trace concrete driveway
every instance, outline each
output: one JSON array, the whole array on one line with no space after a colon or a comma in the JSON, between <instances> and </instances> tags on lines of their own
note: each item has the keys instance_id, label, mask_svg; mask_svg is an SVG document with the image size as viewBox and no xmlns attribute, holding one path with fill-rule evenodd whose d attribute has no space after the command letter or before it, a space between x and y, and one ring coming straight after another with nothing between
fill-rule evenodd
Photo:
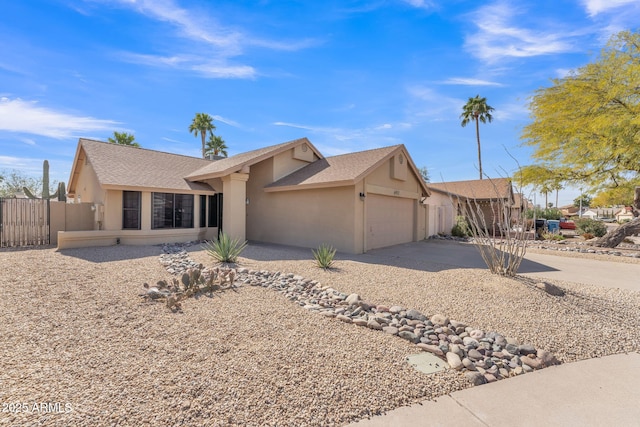
<instances>
[{"instance_id":1,"label":"concrete driveway","mask_svg":"<svg viewBox=\"0 0 640 427\"><path fill-rule=\"evenodd\" d=\"M583 284L640 291L640 264L634 264L582 258L575 258L549 254L527 253L519 269L519 273L525 276L579 283ZM428 271L439 271L458 268L487 268L474 244L436 240L419 241L370 251L365 254L353 256L354 260L379 264L385 264L392 260L394 265Z\"/></svg>"}]
</instances>

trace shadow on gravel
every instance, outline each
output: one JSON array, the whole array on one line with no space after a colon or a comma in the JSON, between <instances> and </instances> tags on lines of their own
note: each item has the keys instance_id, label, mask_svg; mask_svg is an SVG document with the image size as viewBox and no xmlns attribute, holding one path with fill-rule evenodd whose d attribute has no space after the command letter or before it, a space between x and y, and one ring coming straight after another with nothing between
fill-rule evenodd
<instances>
[{"instance_id":1,"label":"shadow on gravel","mask_svg":"<svg viewBox=\"0 0 640 427\"><path fill-rule=\"evenodd\" d=\"M162 252L162 246L132 246L120 245L118 246L94 247L83 248L65 249L57 251L62 255L85 260L90 262L99 263L145 258L153 256L159 256Z\"/></svg>"}]
</instances>

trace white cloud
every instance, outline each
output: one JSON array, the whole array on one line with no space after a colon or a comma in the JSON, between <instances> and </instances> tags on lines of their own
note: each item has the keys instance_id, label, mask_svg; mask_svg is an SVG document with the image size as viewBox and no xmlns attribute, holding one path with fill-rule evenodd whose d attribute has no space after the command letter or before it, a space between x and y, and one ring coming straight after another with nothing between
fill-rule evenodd
<instances>
[{"instance_id":1,"label":"white cloud","mask_svg":"<svg viewBox=\"0 0 640 427\"><path fill-rule=\"evenodd\" d=\"M116 128L119 122L84 116L79 116L44 107L38 106L36 102L30 102L17 98L12 100L4 96L0 101L0 131L18 132L35 135L39 135L57 139L61 139L80 136L92 132L110 130Z\"/></svg>"},{"instance_id":2,"label":"white cloud","mask_svg":"<svg viewBox=\"0 0 640 427\"><path fill-rule=\"evenodd\" d=\"M601 13L610 11L611 10L622 6L629 5L637 4L637 0L582 0L581 2L592 17Z\"/></svg>"},{"instance_id":3,"label":"white cloud","mask_svg":"<svg viewBox=\"0 0 640 427\"><path fill-rule=\"evenodd\" d=\"M33 139L29 138L21 138L20 140L26 144L32 146L38 145L36 143Z\"/></svg>"},{"instance_id":4,"label":"white cloud","mask_svg":"<svg viewBox=\"0 0 640 427\"><path fill-rule=\"evenodd\" d=\"M172 0L97 0L103 3L116 4L133 10L151 19L169 24L177 29L178 36L193 42L184 54L154 55L135 53L126 53L119 56L126 61L151 66L169 67L197 72L206 78L254 78L257 73L253 67L241 64L235 65L229 63L230 58L241 56L247 46L251 46L273 50L296 51L320 44L319 40L309 38L284 41L271 40L252 36L242 31L222 24L205 10L188 9L180 7Z\"/></svg>"},{"instance_id":5,"label":"white cloud","mask_svg":"<svg viewBox=\"0 0 640 427\"><path fill-rule=\"evenodd\" d=\"M433 1L425 0L403 0L403 2L408 4L416 8L424 9L429 10L433 9L437 7L437 3Z\"/></svg>"},{"instance_id":6,"label":"white cloud","mask_svg":"<svg viewBox=\"0 0 640 427\"><path fill-rule=\"evenodd\" d=\"M206 58L193 55L160 56L139 54L125 52L118 55L120 59L127 62L152 66L189 70L211 78L255 78L256 72L253 67L241 65L228 65L225 60L213 60Z\"/></svg>"},{"instance_id":7,"label":"white cloud","mask_svg":"<svg viewBox=\"0 0 640 427\"><path fill-rule=\"evenodd\" d=\"M182 144L184 142L182 141L181 141L165 137L163 137L160 139L170 142Z\"/></svg>"},{"instance_id":8,"label":"white cloud","mask_svg":"<svg viewBox=\"0 0 640 427\"><path fill-rule=\"evenodd\" d=\"M453 77L455 78L450 78L442 82L443 84L454 85L459 85L480 86L504 86L503 84L496 82L489 81L480 79L468 78L463 78Z\"/></svg>"},{"instance_id":9,"label":"white cloud","mask_svg":"<svg viewBox=\"0 0 640 427\"><path fill-rule=\"evenodd\" d=\"M226 124L233 127L240 128L241 126L240 124L235 121L228 119L218 115L215 115L211 117L215 120L213 121L218 121Z\"/></svg>"},{"instance_id":10,"label":"white cloud","mask_svg":"<svg viewBox=\"0 0 640 427\"><path fill-rule=\"evenodd\" d=\"M296 123L282 122L274 122L273 125L278 126L290 127L300 129L312 131L322 131L327 129L325 128L320 128L318 127L316 128L304 125L294 124Z\"/></svg>"},{"instance_id":11,"label":"white cloud","mask_svg":"<svg viewBox=\"0 0 640 427\"><path fill-rule=\"evenodd\" d=\"M381 132L396 128L400 131L407 129L406 123L402 123L397 126L387 123L377 126L357 128L324 127L320 126L304 125L286 122L274 122L273 125L289 127L297 129L301 129L317 135L322 136L321 141L324 141L325 146L331 147L338 142L342 144L339 149L329 149L324 153L333 155L343 152L348 152L373 148L378 148L385 145L395 145L404 142L393 135L389 135Z\"/></svg>"},{"instance_id":12,"label":"white cloud","mask_svg":"<svg viewBox=\"0 0 640 427\"><path fill-rule=\"evenodd\" d=\"M568 52L573 50L573 44L566 32L555 32L546 28L526 28L520 27L513 23L517 18L525 14L504 2L499 2L479 8L471 14L471 19L478 29L465 37L465 49L471 54L488 63L494 63L508 57L529 57Z\"/></svg>"},{"instance_id":13,"label":"white cloud","mask_svg":"<svg viewBox=\"0 0 640 427\"><path fill-rule=\"evenodd\" d=\"M421 105L413 108L415 117L429 117L433 119L457 117L461 112L466 100L447 96L437 92L430 88L420 85L408 86L407 91L411 97L420 101Z\"/></svg>"},{"instance_id":14,"label":"white cloud","mask_svg":"<svg viewBox=\"0 0 640 427\"><path fill-rule=\"evenodd\" d=\"M121 5L135 10L140 13L156 20L170 23L178 29L183 37L193 40L203 42L224 50L229 54L237 54L240 49L240 43L241 35L236 31L223 27L211 17L205 14L192 11L179 7L171 0L117 0L114 2Z\"/></svg>"},{"instance_id":15,"label":"white cloud","mask_svg":"<svg viewBox=\"0 0 640 427\"><path fill-rule=\"evenodd\" d=\"M523 120L528 118L530 111L528 105L529 105L527 100L523 101L515 100L514 101L507 103L499 105L492 105L495 109L492 115L494 119L498 121L515 120Z\"/></svg>"},{"instance_id":16,"label":"white cloud","mask_svg":"<svg viewBox=\"0 0 640 427\"><path fill-rule=\"evenodd\" d=\"M27 169L32 170L36 170L37 162L39 162L40 171L42 168L42 160L35 159L29 158L22 158L11 156L0 156L0 168L7 168L19 170L23 170Z\"/></svg>"}]
</instances>

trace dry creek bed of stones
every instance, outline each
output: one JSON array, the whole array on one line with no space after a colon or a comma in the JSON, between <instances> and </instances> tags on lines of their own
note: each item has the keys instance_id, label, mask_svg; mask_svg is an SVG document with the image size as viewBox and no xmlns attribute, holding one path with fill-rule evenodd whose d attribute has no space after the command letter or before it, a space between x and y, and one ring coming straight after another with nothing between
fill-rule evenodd
<instances>
[{"instance_id":1,"label":"dry creek bed of stones","mask_svg":"<svg viewBox=\"0 0 640 427\"><path fill-rule=\"evenodd\" d=\"M429 318L417 310L395 305L391 306L379 305L362 300L359 294L347 294L309 279L290 273L251 270L240 267L237 271L237 283L252 286L259 286L275 290L308 311L349 324L364 327L393 335L413 343L420 350L434 354L447 362L447 367L462 372L473 385L481 385L557 364L558 360L550 353L492 331L486 332L440 314L434 314ZM178 245L165 245L160 261L171 274L181 274L195 268L205 268L190 259L188 253ZM552 292L563 293L557 288L553 288ZM152 288L155 294L158 289Z\"/></svg>"}]
</instances>

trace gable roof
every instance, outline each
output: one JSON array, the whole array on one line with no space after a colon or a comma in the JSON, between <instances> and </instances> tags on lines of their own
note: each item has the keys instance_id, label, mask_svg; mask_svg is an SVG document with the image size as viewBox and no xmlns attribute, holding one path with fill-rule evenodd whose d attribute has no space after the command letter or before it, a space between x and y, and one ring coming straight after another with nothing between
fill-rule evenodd
<instances>
[{"instance_id":1,"label":"gable roof","mask_svg":"<svg viewBox=\"0 0 640 427\"><path fill-rule=\"evenodd\" d=\"M85 160L89 161L95 172L100 185L104 188L131 188L138 187L177 191L214 191L211 187L204 183L187 181L184 177L194 170L210 164L209 160L140 148L80 138L69 182L69 194L75 194L79 172L79 168Z\"/></svg>"},{"instance_id":2,"label":"gable roof","mask_svg":"<svg viewBox=\"0 0 640 427\"><path fill-rule=\"evenodd\" d=\"M271 146L258 149L215 161L203 166L196 170L192 170L189 174L185 175L189 180L193 181L221 177L241 170L245 167L250 166L303 143L307 144L320 159L324 157L313 145L306 137L302 138Z\"/></svg>"},{"instance_id":3,"label":"gable roof","mask_svg":"<svg viewBox=\"0 0 640 427\"><path fill-rule=\"evenodd\" d=\"M353 185L359 181L387 160L400 151L404 151L405 156L408 160L408 164L415 174L421 177L404 146L398 145L369 150L324 158L310 164L266 186L264 191L282 191ZM419 179L426 196L430 193L423 180Z\"/></svg>"},{"instance_id":4,"label":"gable roof","mask_svg":"<svg viewBox=\"0 0 640 427\"><path fill-rule=\"evenodd\" d=\"M531 204L528 199L526 199L522 193L515 193L513 194L514 202L514 208L518 208L529 209Z\"/></svg>"},{"instance_id":5,"label":"gable roof","mask_svg":"<svg viewBox=\"0 0 640 427\"><path fill-rule=\"evenodd\" d=\"M457 181L438 183L429 183L428 187L432 190L451 195L472 199L482 200L495 199L498 194L506 199L513 200L513 196L511 180L507 178L491 178L493 179Z\"/></svg>"}]
</instances>

